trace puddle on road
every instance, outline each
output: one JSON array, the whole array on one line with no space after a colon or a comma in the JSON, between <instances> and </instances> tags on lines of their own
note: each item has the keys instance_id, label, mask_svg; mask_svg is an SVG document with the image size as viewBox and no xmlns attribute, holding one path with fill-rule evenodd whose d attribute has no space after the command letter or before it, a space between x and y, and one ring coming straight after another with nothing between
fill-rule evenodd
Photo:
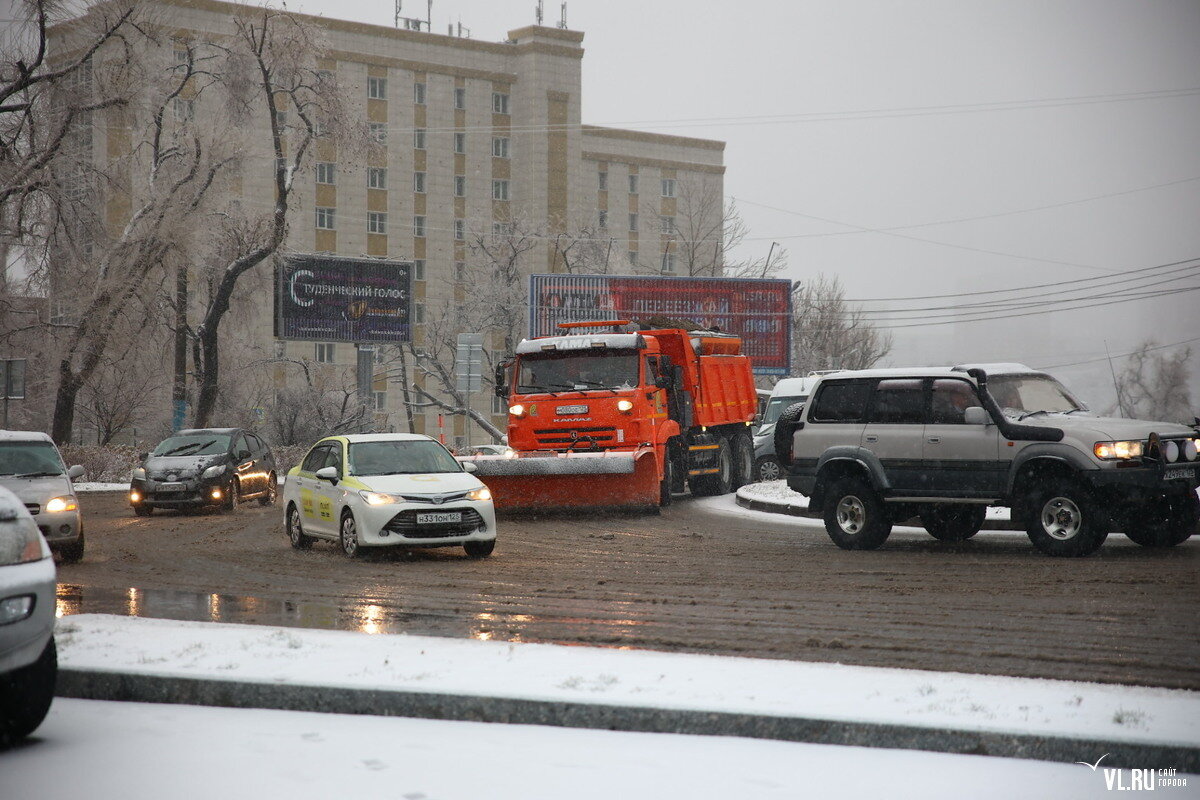
<instances>
[{"instance_id":1,"label":"puddle on road","mask_svg":"<svg viewBox=\"0 0 1200 800\"><path fill-rule=\"evenodd\" d=\"M524 641L578 645L582 637L593 646L627 648L621 641L650 620L630 617L630 608L612 608L613 616L554 615L543 617L501 610L492 602L481 603L477 610L441 614L411 611L376 598L362 602L330 603L273 599L162 589L121 589L86 587L62 582L57 586L56 617L90 613L189 621L252 624L361 632L371 634L408 634L520 642Z\"/></svg>"}]
</instances>

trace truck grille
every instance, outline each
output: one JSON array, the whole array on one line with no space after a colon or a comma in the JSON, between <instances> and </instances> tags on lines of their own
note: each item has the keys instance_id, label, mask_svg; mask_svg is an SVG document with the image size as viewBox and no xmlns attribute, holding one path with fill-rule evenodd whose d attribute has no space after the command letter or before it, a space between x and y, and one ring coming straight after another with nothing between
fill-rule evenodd
<instances>
[{"instance_id":1,"label":"truck grille","mask_svg":"<svg viewBox=\"0 0 1200 800\"><path fill-rule=\"evenodd\" d=\"M438 510L462 512L462 522L421 524L416 523L416 514L423 513L413 509L401 511L388 522L384 529L401 536L412 538L441 538L468 534L485 526L483 519L477 511L471 508L455 508L451 507Z\"/></svg>"},{"instance_id":2,"label":"truck grille","mask_svg":"<svg viewBox=\"0 0 1200 800\"><path fill-rule=\"evenodd\" d=\"M594 440L597 445L616 444L616 427L580 427L575 428L535 429L534 433L538 443L548 445L568 445L575 444L580 447L586 447ZM577 438L570 437L572 430L577 434Z\"/></svg>"}]
</instances>

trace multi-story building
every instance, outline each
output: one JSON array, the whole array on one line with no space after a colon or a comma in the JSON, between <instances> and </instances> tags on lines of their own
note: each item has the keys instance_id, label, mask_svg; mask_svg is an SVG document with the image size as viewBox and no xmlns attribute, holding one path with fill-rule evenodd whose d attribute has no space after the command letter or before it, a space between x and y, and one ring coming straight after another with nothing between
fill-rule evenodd
<instances>
[{"instance_id":1,"label":"multi-story building","mask_svg":"<svg viewBox=\"0 0 1200 800\"><path fill-rule=\"evenodd\" d=\"M720 230L724 142L584 125L581 121L582 32L534 25L510 31L508 41L495 42L325 18L296 15L322 29L328 48L316 66L331 73L355 113L360 113L375 137L385 145L347 164L330 141L317 140L312 165L298 180L286 251L384 257L414 262L414 318L418 343L425 310L468 289L472 279L471 239L523 227L541 242L522 259L523 272L593 271L687 274L678 256L686 229ZM177 36L211 40L229 34L237 5L216 0L158 0ZM250 335L276 354L354 368L359 361L353 343L273 342L272 309L264 303ZM269 151L264 149L227 188L245 205L268 207L274 195ZM405 428L396 374L385 380L381 373L374 386L376 408L390 413L390 427ZM563 255L563 237L603 243L582 269ZM259 142L270 142L266 110L246 122ZM473 404L503 425L504 408L483 395ZM720 260L719 243L713 243L704 273L712 274ZM434 433L432 410L428 421L417 415L416 430ZM715 202L684 204L687 192L715 198ZM679 221L678 216L698 210L716 219ZM463 433L460 417L446 435Z\"/></svg>"}]
</instances>

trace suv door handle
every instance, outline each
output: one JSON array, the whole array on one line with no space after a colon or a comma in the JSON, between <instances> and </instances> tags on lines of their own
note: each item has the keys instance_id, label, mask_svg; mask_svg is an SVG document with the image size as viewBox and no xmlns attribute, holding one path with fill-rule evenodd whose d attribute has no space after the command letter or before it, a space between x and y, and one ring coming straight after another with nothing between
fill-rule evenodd
<instances>
[{"instance_id":1,"label":"suv door handle","mask_svg":"<svg viewBox=\"0 0 1200 800\"><path fill-rule=\"evenodd\" d=\"M874 443L878 441L878 435L866 435L864 441Z\"/></svg>"},{"instance_id":2,"label":"suv door handle","mask_svg":"<svg viewBox=\"0 0 1200 800\"><path fill-rule=\"evenodd\" d=\"M940 441L940 437L929 437L927 442L934 443L939 443Z\"/></svg>"}]
</instances>

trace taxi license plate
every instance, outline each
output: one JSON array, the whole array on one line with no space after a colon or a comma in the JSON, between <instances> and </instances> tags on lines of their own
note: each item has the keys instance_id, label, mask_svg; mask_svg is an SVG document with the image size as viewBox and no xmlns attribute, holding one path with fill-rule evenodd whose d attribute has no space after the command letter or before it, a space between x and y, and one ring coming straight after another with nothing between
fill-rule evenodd
<instances>
[{"instance_id":1,"label":"taxi license plate","mask_svg":"<svg viewBox=\"0 0 1200 800\"><path fill-rule=\"evenodd\" d=\"M462 512L427 512L416 514L416 520L417 524L455 523L462 521Z\"/></svg>"},{"instance_id":2,"label":"taxi license plate","mask_svg":"<svg viewBox=\"0 0 1200 800\"><path fill-rule=\"evenodd\" d=\"M1193 467L1183 467L1181 468L1169 468L1164 471L1163 476L1163 480L1192 479L1194 476Z\"/></svg>"},{"instance_id":3,"label":"taxi license plate","mask_svg":"<svg viewBox=\"0 0 1200 800\"><path fill-rule=\"evenodd\" d=\"M161 483L156 487L158 491L165 492L174 492L183 491L185 488L185 484L176 482L177 483Z\"/></svg>"}]
</instances>

